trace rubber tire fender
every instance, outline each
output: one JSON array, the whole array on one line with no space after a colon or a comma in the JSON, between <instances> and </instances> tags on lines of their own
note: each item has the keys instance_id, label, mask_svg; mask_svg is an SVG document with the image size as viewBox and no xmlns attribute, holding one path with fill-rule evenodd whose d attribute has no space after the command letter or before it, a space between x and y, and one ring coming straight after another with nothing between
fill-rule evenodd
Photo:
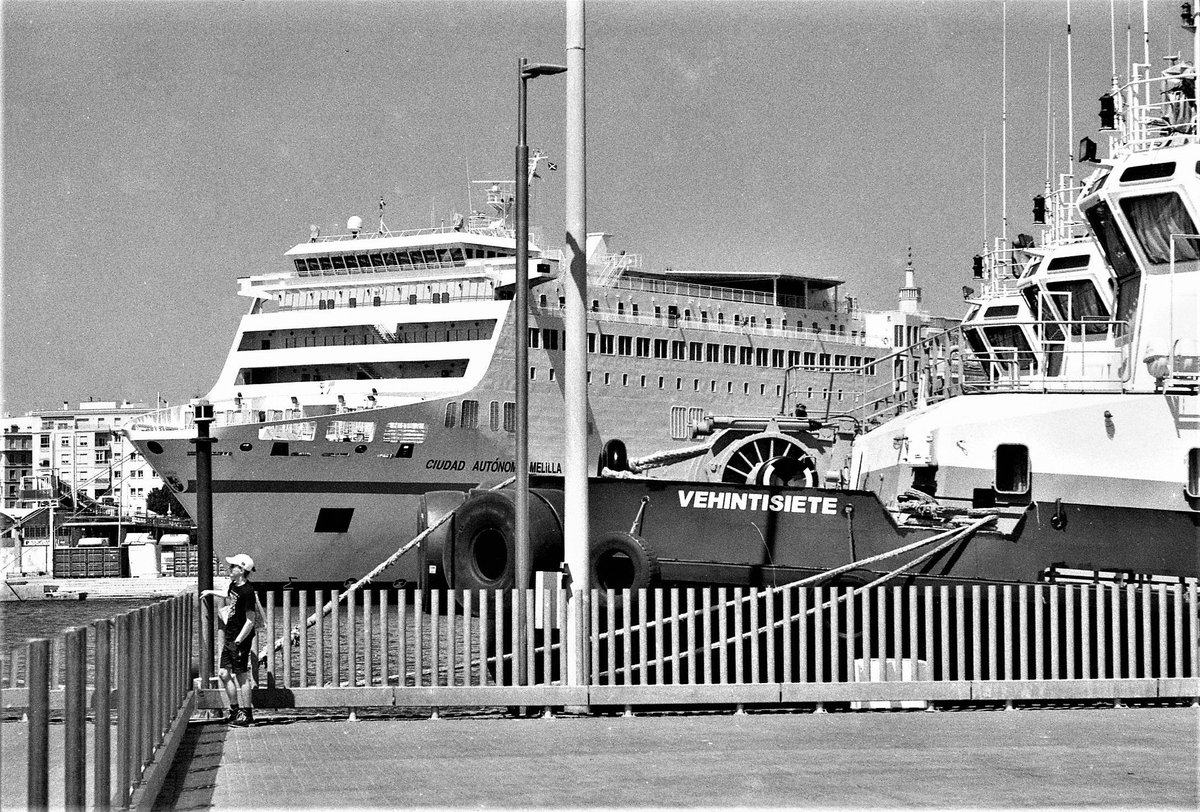
<instances>
[{"instance_id":1,"label":"rubber tire fender","mask_svg":"<svg viewBox=\"0 0 1200 812\"><path fill-rule=\"evenodd\" d=\"M611 587L618 592L622 589L628 588L632 591L657 585L661 577L661 570L658 560L644 539L631 533L620 531L612 531L604 534L593 540L589 547L589 572L592 584L603 592ZM611 579L607 578L608 570L605 560L615 555L627 557L633 570L629 583L611 583Z\"/></svg>"},{"instance_id":2,"label":"rubber tire fender","mask_svg":"<svg viewBox=\"0 0 1200 812\"><path fill-rule=\"evenodd\" d=\"M602 475L605 468L609 469L615 472L622 472L629 471L628 455L625 443L621 440L615 438L609 440L604 443L598 462L597 476Z\"/></svg>"},{"instance_id":3,"label":"rubber tire fender","mask_svg":"<svg viewBox=\"0 0 1200 812\"><path fill-rule=\"evenodd\" d=\"M515 493L506 490L475 494L465 500L456 514L453 549L453 579L451 586L455 589L511 589L515 582ZM562 558L563 538L561 515L561 491L530 490L529 506L530 570L555 569Z\"/></svg>"},{"instance_id":4,"label":"rubber tire fender","mask_svg":"<svg viewBox=\"0 0 1200 812\"><path fill-rule=\"evenodd\" d=\"M445 589L453 579L453 544L455 517L452 517L421 542L418 548L418 584L421 589ZM423 532L447 514L453 514L463 503L468 495L459 491L431 491L420 496L417 526L418 532ZM439 571L431 576L429 565L435 565Z\"/></svg>"}]
</instances>

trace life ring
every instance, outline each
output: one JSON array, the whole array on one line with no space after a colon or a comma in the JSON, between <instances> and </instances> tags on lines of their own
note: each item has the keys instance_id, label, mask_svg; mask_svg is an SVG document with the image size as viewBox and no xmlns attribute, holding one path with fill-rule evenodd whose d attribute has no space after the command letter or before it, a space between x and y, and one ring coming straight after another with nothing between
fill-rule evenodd
<instances>
[{"instance_id":1,"label":"life ring","mask_svg":"<svg viewBox=\"0 0 1200 812\"><path fill-rule=\"evenodd\" d=\"M447 588L452 581L453 559L453 537L455 520L452 516L422 541L418 548L418 585L423 590ZM417 526L418 532L423 532L447 515L454 513L466 499L466 494L458 491L432 491L420 496Z\"/></svg>"},{"instance_id":2,"label":"life ring","mask_svg":"<svg viewBox=\"0 0 1200 812\"><path fill-rule=\"evenodd\" d=\"M659 582L661 575L659 562L644 539L628 532L614 531L602 535L590 544L589 563L592 584L603 593L610 588L619 593L624 588L633 591L654 586Z\"/></svg>"},{"instance_id":3,"label":"life ring","mask_svg":"<svg viewBox=\"0 0 1200 812\"><path fill-rule=\"evenodd\" d=\"M454 589L510 589L515 585L516 531L515 493L505 490L477 494L466 499L456 514L453 538L453 565L450 583ZM531 490L529 502L529 553L531 570L555 570L562 558L563 543L561 491Z\"/></svg>"}]
</instances>

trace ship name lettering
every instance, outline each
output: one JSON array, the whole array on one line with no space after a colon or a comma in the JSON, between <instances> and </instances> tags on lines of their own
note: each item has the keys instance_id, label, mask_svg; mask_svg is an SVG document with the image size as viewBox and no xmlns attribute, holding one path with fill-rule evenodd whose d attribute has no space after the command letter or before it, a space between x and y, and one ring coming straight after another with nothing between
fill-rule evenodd
<instances>
[{"instance_id":1,"label":"ship name lettering","mask_svg":"<svg viewBox=\"0 0 1200 812\"><path fill-rule=\"evenodd\" d=\"M531 461L529 465L529 472L536 474L562 474L562 469L561 463L552 461Z\"/></svg>"},{"instance_id":2,"label":"ship name lettering","mask_svg":"<svg viewBox=\"0 0 1200 812\"><path fill-rule=\"evenodd\" d=\"M836 497L813 496L798 494L773 494L712 491L679 490L678 495L680 507L689 507L697 509L711 509L785 513L804 513L830 515L838 515L838 501Z\"/></svg>"},{"instance_id":3,"label":"ship name lettering","mask_svg":"<svg viewBox=\"0 0 1200 812\"><path fill-rule=\"evenodd\" d=\"M432 459L427 461L426 468L429 470L443 470L460 471L465 468L465 460L437 459Z\"/></svg>"},{"instance_id":4,"label":"ship name lettering","mask_svg":"<svg viewBox=\"0 0 1200 812\"><path fill-rule=\"evenodd\" d=\"M498 472L511 473L515 471L515 463L510 460L503 460L498 458L493 460L483 460L475 462L472 469L473 471L490 472Z\"/></svg>"}]
</instances>

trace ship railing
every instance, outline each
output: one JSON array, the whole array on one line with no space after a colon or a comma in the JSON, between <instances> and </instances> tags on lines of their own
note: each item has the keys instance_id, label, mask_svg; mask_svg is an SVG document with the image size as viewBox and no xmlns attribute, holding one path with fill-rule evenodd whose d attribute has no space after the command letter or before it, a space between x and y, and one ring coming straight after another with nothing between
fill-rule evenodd
<instances>
[{"instance_id":1,"label":"ship railing","mask_svg":"<svg viewBox=\"0 0 1200 812\"><path fill-rule=\"evenodd\" d=\"M1193 66L1184 63L1170 67L1163 72L1154 72L1151 66L1143 63L1133 65L1131 80L1116 91L1115 152L1126 151L1139 152L1197 141L1197 115L1195 89L1196 72Z\"/></svg>"},{"instance_id":2,"label":"ship railing","mask_svg":"<svg viewBox=\"0 0 1200 812\"><path fill-rule=\"evenodd\" d=\"M783 306L831 314L838 313L846 314L858 312L847 300L835 301L815 295L808 302L802 297L718 286L706 285L666 279L640 277L618 276L606 288L661 294L766 306Z\"/></svg>"},{"instance_id":3,"label":"ship railing","mask_svg":"<svg viewBox=\"0 0 1200 812\"><path fill-rule=\"evenodd\" d=\"M711 318L704 320L693 315L691 318L647 315L615 312L606 310L589 311L589 318L597 321L685 329L691 328L708 332L727 334L745 334L813 341L822 341L831 346L838 345L869 347L883 347L888 345L881 339L873 339L862 333L848 336L838 333L815 331L801 325L786 328L751 325L748 321L737 324L717 321ZM557 306L534 306L534 312L539 314L561 316L563 310Z\"/></svg>"},{"instance_id":4,"label":"ship railing","mask_svg":"<svg viewBox=\"0 0 1200 812\"><path fill-rule=\"evenodd\" d=\"M1128 321L1082 320L1023 321L1016 324L1031 330L1035 340L1029 348L1005 347L976 350L971 343L963 325L937 333L890 355L866 363L866 377L879 382L863 391L856 401L851 414L864 426L874 425L903 412L957 396L1020 392L1060 393L1069 392L1125 391L1131 379L1131 371ZM804 402L798 369L789 369L785 377L784 410L789 415Z\"/></svg>"},{"instance_id":5,"label":"ship railing","mask_svg":"<svg viewBox=\"0 0 1200 812\"><path fill-rule=\"evenodd\" d=\"M6 720L27 718L27 745L24 762L25 782L15 779L21 768L9 762L9 749L6 745L6 771L12 769L15 781L4 780L4 808L64 809L150 808L164 782L195 706L196 692L190 675L196 619L194 594L182 594L118 616L99 620L86 627L73 628L52 639L34 639L4 652L0 665L0 700Z\"/></svg>"},{"instance_id":6,"label":"ship railing","mask_svg":"<svg viewBox=\"0 0 1200 812\"><path fill-rule=\"evenodd\" d=\"M526 590L523 605L512 591L372 588L350 593L296 588L262 594L265 621L263 654L254 701L256 708L380 706L436 709L451 706L575 706L602 709L640 706L786 706L841 703L864 709L971 703L1146 700L1167 702L1199 696L1196 579L1134 579L1123 573L1046 573L1043 583L848 586L670 587L630 590ZM223 705L220 691L205 691L199 706L215 709ZM785 581L791 576L768 570L764 577Z\"/></svg>"}]
</instances>

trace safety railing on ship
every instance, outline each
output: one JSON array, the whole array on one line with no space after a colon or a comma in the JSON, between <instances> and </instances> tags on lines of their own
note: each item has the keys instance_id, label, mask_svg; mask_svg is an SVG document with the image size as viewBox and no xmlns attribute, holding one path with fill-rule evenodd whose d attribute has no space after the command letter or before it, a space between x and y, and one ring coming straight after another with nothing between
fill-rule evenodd
<instances>
[{"instance_id":1,"label":"safety railing on ship","mask_svg":"<svg viewBox=\"0 0 1200 812\"><path fill-rule=\"evenodd\" d=\"M84 627L72 628L56 639L35 639L8 652L0 663L0 700L6 720L27 717L27 746L23 799L18 784L5 782L4 808L124 808L153 800L165 779L180 738L193 709L195 697L190 678L194 619L194 595L184 594Z\"/></svg>"},{"instance_id":2,"label":"safety railing on ship","mask_svg":"<svg viewBox=\"0 0 1200 812\"><path fill-rule=\"evenodd\" d=\"M899 413L951 397L963 395L1008 392L1075 392L1120 391L1130 380L1129 345L1126 339L1128 322L1097 320L1016 321L1008 324L959 326L933 335L887 356L871 361L865 381L878 381L875 385L854 394L853 407L844 409L865 425L880 422ZM1013 346L975 349L967 332L990 327L1012 330ZM804 400L797 371L789 368L785 378L784 409L789 415Z\"/></svg>"},{"instance_id":3,"label":"safety railing on ship","mask_svg":"<svg viewBox=\"0 0 1200 812\"><path fill-rule=\"evenodd\" d=\"M1042 699L1164 699L1199 696L1197 585L1180 583L1064 583L853 587L676 588L581 592L527 591L523 624L512 592L367 590L359 596L298 590L267 594L258 703L297 706L599 705L885 701L1012 701ZM583 679L569 679L568 663L583 662Z\"/></svg>"}]
</instances>

